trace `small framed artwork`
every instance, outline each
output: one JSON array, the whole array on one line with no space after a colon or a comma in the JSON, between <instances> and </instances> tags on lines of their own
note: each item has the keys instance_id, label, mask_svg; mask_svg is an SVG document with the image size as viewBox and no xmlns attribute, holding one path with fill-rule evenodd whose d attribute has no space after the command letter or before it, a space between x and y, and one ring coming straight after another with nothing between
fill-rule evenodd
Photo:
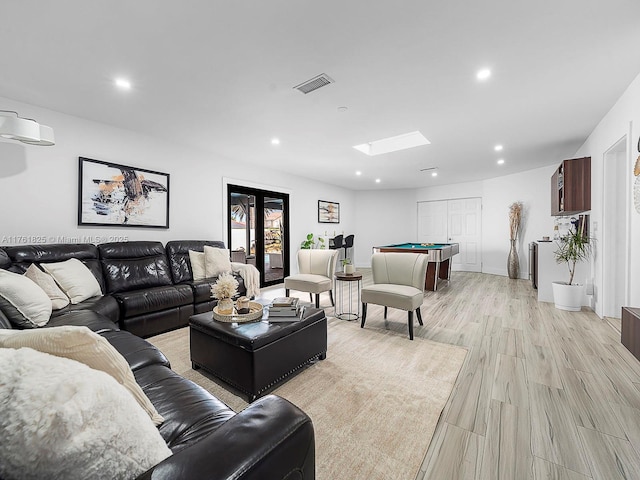
<instances>
[{"instance_id":1,"label":"small framed artwork","mask_svg":"<svg viewBox=\"0 0 640 480\"><path fill-rule=\"evenodd\" d=\"M169 174L128 166L79 157L79 168L78 225L137 227L160 228L169 228Z\"/></svg>"},{"instance_id":2,"label":"small framed artwork","mask_svg":"<svg viewBox=\"0 0 640 480\"><path fill-rule=\"evenodd\" d=\"M318 223L340 223L340 207L339 203L320 200L318 200Z\"/></svg>"}]
</instances>

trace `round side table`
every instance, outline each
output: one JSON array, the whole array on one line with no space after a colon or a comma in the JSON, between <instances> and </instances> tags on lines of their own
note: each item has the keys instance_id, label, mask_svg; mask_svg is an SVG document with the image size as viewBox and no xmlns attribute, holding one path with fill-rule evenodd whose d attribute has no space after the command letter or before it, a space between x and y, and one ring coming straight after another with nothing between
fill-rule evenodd
<instances>
[{"instance_id":1,"label":"round side table","mask_svg":"<svg viewBox=\"0 0 640 480\"><path fill-rule=\"evenodd\" d=\"M360 319L361 290L362 274L357 272L350 274L346 274L342 272L335 273L337 299L335 306L335 314L338 319L350 321ZM353 303L354 297L356 300L357 307L354 310Z\"/></svg>"}]
</instances>

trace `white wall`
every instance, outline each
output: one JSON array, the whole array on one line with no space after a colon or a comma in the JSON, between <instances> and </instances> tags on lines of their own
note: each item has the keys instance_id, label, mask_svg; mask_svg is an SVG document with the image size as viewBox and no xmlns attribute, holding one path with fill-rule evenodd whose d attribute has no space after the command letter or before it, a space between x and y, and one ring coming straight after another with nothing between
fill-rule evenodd
<instances>
[{"instance_id":1,"label":"white wall","mask_svg":"<svg viewBox=\"0 0 640 480\"><path fill-rule=\"evenodd\" d=\"M57 145L50 147L37 147L0 139L0 245L81 241L103 242L112 239L145 240L210 239L227 241L226 224L226 189L224 179L247 185L289 193L291 206L290 227L292 271L297 270L295 254L301 241L310 232L318 233L325 230L324 224L317 223L317 201L321 199L339 202L341 223L330 225L338 231L355 231L355 194L348 190L269 169L230 161L216 155L148 136L2 98L2 109L18 111L21 116L35 119L54 128ZM170 174L170 226L169 230L128 227L78 227L77 222L78 180L78 160L80 156L153 170Z\"/></svg>"},{"instance_id":2,"label":"white wall","mask_svg":"<svg viewBox=\"0 0 640 480\"><path fill-rule=\"evenodd\" d=\"M550 209L550 179L558 165L553 165L524 172L483 181L483 234L482 238L483 250L483 272L500 275L507 275L507 257L510 246L509 239L509 206L517 200L523 203L523 212L522 229L518 241L518 252L520 263L520 278L529 278L529 255L528 246L530 242L542 239L543 235L553 237L553 220Z\"/></svg>"},{"instance_id":3,"label":"white wall","mask_svg":"<svg viewBox=\"0 0 640 480\"><path fill-rule=\"evenodd\" d=\"M600 248L616 248L620 254L628 255L628 274L625 280L627 296L627 305L632 306L640 306L640 252L636 247L640 241L640 215L633 207L633 168L639 153L637 147L640 134L640 74L631 84L611 109L603 118L577 152L574 157L592 156L592 234L596 239L596 250L592 263L593 274L595 282L595 312L602 317L603 263L605 256L599 253ZM605 246L603 241L604 223L607 219L603 217L604 191L604 153L627 135L627 178L622 181L620 187L625 190L626 202L625 216L629 224L629 248L625 250L623 245L615 245Z\"/></svg>"},{"instance_id":4,"label":"white wall","mask_svg":"<svg viewBox=\"0 0 640 480\"><path fill-rule=\"evenodd\" d=\"M523 229L518 244L521 278L528 278L529 242L541 239L544 235L553 236L553 219L550 214L550 179L557 166L554 165L482 181L401 191L357 192L357 233L356 240L358 248L356 263L361 266L369 266L371 247L417 240L417 202L476 197L482 198L482 252L483 272L506 276L507 256L510 248L508 215L509 207L514 201L521 201L524 205Z\"/></svg>"},{"instance_id":5,"label":"white wall","mask_svg":"<svg viewBox=\"0 0 640 480\"><path fill-rule=\"evenodd\" d=\"M416 201L432 201L452 199L478 197L482 197L483 193L483 185L481 181L476 182L460 183L456 184L421 188L416 190Z\"/></svg>"},{"instance_id":6,"label":"white wall","mask_svg":"<svg viewBox=\"0 0 640 480\"><path fill-rule=\"evenodd\" d=\"M370 267L370 259L372 252L372 247L410 241L416 237L416 227L417 207L414 190L381 190L379 191L362 191L356 192L356 227L354 241L354 262L356 266L365 267Z\"/></svg>"}]
</instances>

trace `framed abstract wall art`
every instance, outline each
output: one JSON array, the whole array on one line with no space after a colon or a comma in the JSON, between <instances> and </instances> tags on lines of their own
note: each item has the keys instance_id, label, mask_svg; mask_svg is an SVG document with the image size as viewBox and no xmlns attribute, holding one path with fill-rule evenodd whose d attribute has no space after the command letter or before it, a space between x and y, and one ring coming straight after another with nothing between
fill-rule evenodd
<instances>
[{"instance_id":1,"label":"framed abstract wall art","mask_svg":"<svg viewBox=\"0 0 640 480\"><path fill-rule=\"evenodd\" d=\"M339 203L332 202L320 200L318 200L318 223L340 223L340 207Z\"/></svg>"},{"instance_id":2,"label":"framed abstract wall art","mask_svg":"<svg viewBox=\"0 0 640 480\"><path fill-rule=\"evenodd\" d=\"M79 157L79 168L78 225L169 228L169 174L107 162Z\"/></svg>"}]
</instances>

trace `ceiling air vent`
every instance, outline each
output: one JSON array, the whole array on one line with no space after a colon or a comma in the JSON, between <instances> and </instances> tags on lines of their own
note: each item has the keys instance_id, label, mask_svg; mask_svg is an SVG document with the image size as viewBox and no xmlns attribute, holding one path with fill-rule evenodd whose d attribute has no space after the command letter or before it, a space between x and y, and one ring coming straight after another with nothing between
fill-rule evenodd
<instances>
[{"instance_id":1,"label":"ceiling air vent","mask_svg":"<svg viewBox=\"0 0 640 480\"><path fill-rule=\"evenodd\" d=\"M327 85L334 82L330 77L323 73L294 87L293 88L298 90L305 94L307 94L311 92Z\"/></svg>"}]
</instances>

